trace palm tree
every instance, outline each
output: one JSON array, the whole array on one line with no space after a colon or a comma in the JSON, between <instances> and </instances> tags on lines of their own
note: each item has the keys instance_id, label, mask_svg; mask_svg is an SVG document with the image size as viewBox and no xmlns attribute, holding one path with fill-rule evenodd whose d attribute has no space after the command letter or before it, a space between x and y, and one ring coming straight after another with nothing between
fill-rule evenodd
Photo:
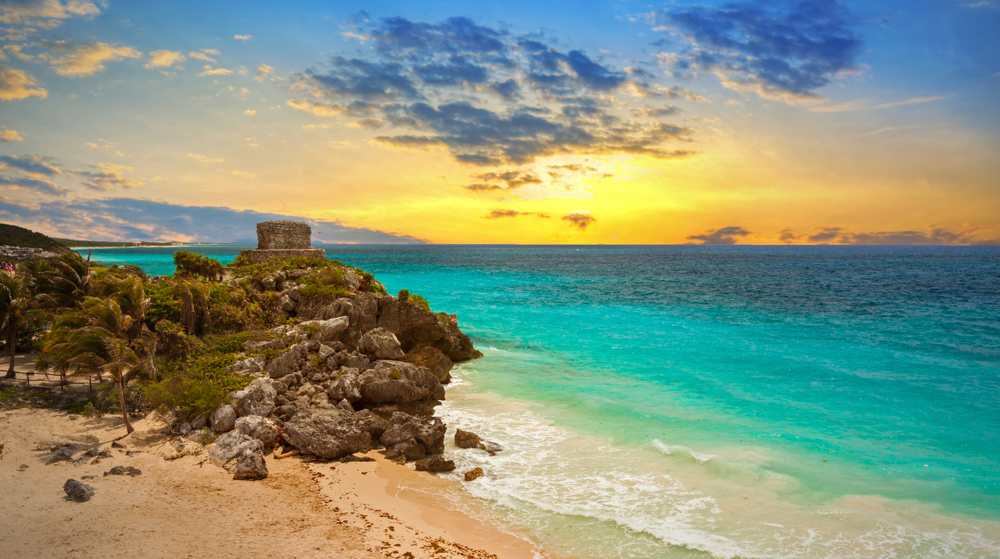
<instances>
[{"instance_id":1,"label":"palm tree","mask_svg":"<svg viewBox=\"0 0 1000 559\"><path fill-rule=\"evenodd\" d=\"M145 297L142 283L134 277L118 282L114 296L104 298L90 297L84 299L78 310L65 313L57 318L53 328L46 337L43 349L36 362L36 368L45 371L51 368L64 375L107 373L116 384L123 419L128 433L134 430L130 423L123 391L129 380L142 370L154 373L153 360L158 339L143 325L143 315L149 307L149 300Z\"/></svg>"},{"instance_id":2,"label":"palm tree","mask_svg":"<svg viewBox=\"0 0 1000 559\"><path fill-rule=\"evenodd\" d=\"M27 263L25 268L36 281L37 292L45 297L41 302L48 308L58 311L65 311L75 307L93 292L95 284L90 268L90 255L85 259L77 252L71 251L52 258L37 258Z\"/></svg>"},{"instance_id":3,"label":"palm tree","mask_svg":"<svg viewBox=\"0 0 1000 559\"><path fill-rule=\"evenodd\" d=\"M30 292L30 282L27 276L0 273L0 334L6 335L9 352L9 366L5 378L12 379L16 378L15 367L16 342L18 334L24 331L30 325L29 314L33 302L33 298Z\"/></svg>"}]
</instances>

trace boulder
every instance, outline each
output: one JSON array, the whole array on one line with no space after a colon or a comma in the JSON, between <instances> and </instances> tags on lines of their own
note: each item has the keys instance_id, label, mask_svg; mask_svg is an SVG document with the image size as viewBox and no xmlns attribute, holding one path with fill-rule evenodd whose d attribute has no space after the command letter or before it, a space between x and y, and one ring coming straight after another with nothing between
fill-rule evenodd
<instances>
[{"instance_id":1,"label":"boulder","mask_svg":"<svg viewBox=\"0 0 1000 559\"><path fill-rule=\"evenodd\" d=\"M436 376L427 369L403 362L386 360L376 362L374 367L363 372L359 377L361 401L366 404L406 403L429 399L440 400L445 398L444 388Z\"/></svg>"},{"instance_id":2,"label":"boulder","mask_svg":"<svg viewBox=\"0 0 1000 559\"><path fill-rule=\"evenodd\" d=\"M466 482L470 482L481 477L485 475L484 471L478 467L469 471L464 474L464 479Z\"/></svg>"},{"instance_id":3,"label":"boulder","mask_svg":"<svg viewBox=\"0 0 1000 559\"><path fill-rule=\"evenodd\" d=\"M375 328L365 333L361 338L358 345L359 351L376 359L388 359L395 360L402 359L405 355L395 334L384 328Z\"/></svg>"},{"instance_id":4,"label":"boulder","mask_svg":"<svg viewBox=\"0 0 1000 559\"><path fill-rule=\"evenodd\" d=\"M413 402L390 404L363 404L365 409L369 409L378 416L388 419L396 412L402 412L409 415L417 415L429 417L434 416L435 407L441 404L440 400L426 399Z\"/></svg>"},{"instance_id":5,"label":"boulder","mask_svg":"<svg viewBox=\"0 0 1000 559\"><path fill-rule=\"evenodd\" d=\"M481 353L474 349L472 341L458 329L457 317L443 313L436 314L408 299L404 300L384 295L380 300L377 325L394 333L399 341L404 351L409 351L418 346L435 347L455 362L481 357Z\"/></svg>"},{"instance_id":6,"label":"boulder","mask_svg":"<svg viewBox=\"0 0 1000 559\"><path fill-rule=\"evenodd\" d=\"M275 444L278 440L279 430L277 424L273 421L264 417L253 415L238 418L233 426L235 430L261 442L265 448Z\"/></svg>"},{"instance_id":7,"label":"boulder","mask_svg":"<svg viewBox=\"0 0 1000 559\"><path fill-rule=\"evenodd\" d=\"M341 350L335 354L334 359L335 363L341 367L359 369L366 367L370 362L368 358L361 353L353 352L349 352L345 350Z\"/></svg>"},{"instance_id":8,"label":"boulder","mask_svg":"<svg viewBox=\"0 0 1000 559\"><path fill-rule=\"evenodd\" d=\"M306 326L319 327L319 330L312 334L308 339L323 342L334 341L338 339L342 333L348 329L349 321L349 317L337 317L325 320L315 320L303 322L297 326L303 329L303 332L307 332Z\"/></svg>"},{"instance_id":9,"label":"boulder","mask_svg":"<svg viewBox=\"0 0 1000 559\"><path fill-rule=\"evenodd\" d=\"M290 312L294 311L296 307L297 301L292 299L289 295L283 294L280 298L280 304L283 311Z\"/></svg>"},{"instance_id":10,"label":"boulder","mask_svg":"<svg viewBox=\"0 0 1000 559\"><path fill-rule=\"evenodd\" d=\"M345 399L352 403L361 400L362 396L358 370L351 368L344 368L337 372L336 379L331 382L326 392L331 400L337 401Z\"/></svg>"},{"instance_id":11,"label":"boulder","mask_svg":"<svg viewBox=\"0 0 1000 559\"><path fill-rule=\"evenodd\" d=\"M419 460L424 458L427 454L424 446L413 438L387 448L385 456L392 461L398 461L398 456L402 455L405 463L406 460Z\"/></svg>"},{"instance_id":12,"label":"boulder","mask_svg":"<svg viewBox=\"0 0 1000 559\"><path fill-rule=\"evenodd\" d=\"M211 426L213 431L220 434L231 431L235 427L235 422L238 417L236 412L232 405L228 404L221 404L211 416Z\"/></svg>"},{"instance_id":13,"label":"boulder","mask_svg":"<svg viewBox=\"0 0 1000 559\"><path fill-rule=\"evenodd\" d=\"M478 448L482 441L482 439L477 435L473 433L457 429L454 438L456 446L463 449L474 448Z\"/></svg>"},{"instance_id":14,"label":"boulder","mask_svg":"<svg viewBox=\"0 0 1000 559\"><path fill-rule=\"evenodd\" d=\"M241 376L249 376L263 371L266 364L266 359L262 356L258 355L236 362L225 370L229 372L235 373Z\"/></svg>"},{"instance_id":15,"label":"boulder","mask_svg":"<svg viewBox=\"0 0 1000 559\"><path fill-rule=\"evenodd\" d=\"M215 442L207 447L208 455L211 461L217 465L230 469L235 465L234 460L245 454L261 454L264 450L263 445L260 441L238 431L234 430L220 436Z\"/></svg>"},{"instance_id":16,"label":"boulder","mask_svg":"<svg viewBox=\"0 0 1000 559\"><path fill-rule=\"evenodd\" d=\"M115 466L109 471L104 473L104 476L114 475L121 476L127 475L131 477L134 477L142 474L141 470L130 466L126 467L120 466Z\"/></svg>"},{"instance_id":17,"label":"boulder","mask_svg":"<svg viewBox=\"0 0 1000 559\"><path fill-rule=\"evenodd\" d=\"M446 355L437 348L426 346L418 346L407 353L403 361L428 369L438 377L439 381L443 384L450 382L450 371L453 366L453 361Z\"/></svg>"},{"instance_id":18,"label":"boulder","mask_svg":"<svg viewBox=\"0 0 1000 559\"><path fill-rule=\"evenodd\" d=\"M426 450L427 454L441 454L444 450L444 437L446 430L446 426L440 418L432 417L432 418L412 416L397 411L390 421L390 426L378 440L388 449L396 445L413 439L422 444Z\"/></svg>"},{"instance_id":19,"label":"boulder","mask_svg":"<svg viewBox=\"0 0 1000 559\"><path fill-rule=\"evenodd\" d=\"M308 347L304 344L299 343L293 346L266 366L265 370L271 378L277 379L299 371L305 366L308 355Z\"/></svg>"},{"instance_id":20,"label":"boulder","mask_svg":"<svg viewBox=\"0 0 1000 559\"><path fill-rule=\"evenodd\" d=\"M486 440L482 440L477 448L486 451L491 457L503 450L501 446L498 443Z\"/></svg>"},{"instance_id":21,"label":"boulder","mask_svg":"<svg viewBox=\"0 0 1000 559\"><path fill-rule=\"evenodd\" d=\"M420 460L415 463L415 468L417 471L438 472L450 471L455 469L456 467L455 463L451 460L446 460L443 456L438 455Z\"/></svg>"},{"instance_id":22,"label":"boulder","mask_svg":"<svg viewBox=\"0 0 1000 559\"><path fill-rule=\"evenodd\" d=\"M335 407L328 409L309 409L300 411L284 425L283 436L286 441L303 452L309 453L327 459L335 459L352 454L371 450L372 441L368 431L357 421L353 413Z\"/></svg>"},{"instance_id":23,"label":"boulder","mask_svg":"<svg viewBox=\"0 0 1000 559\"><path fill-rule=\"evenodd\" d=\"M359 425L369 433L373 441L379 441L384 433L389 427L389 422L368 410L363 410L355 413L355 418Z\"/></svg>"},{"instance_id":24,"label":"boulder","mask_svg":"<svg viewBox=\"0 0 1000 559\"><path fill-rule=\"evenodd\" d=\"M268 472L265 460L262 454L258 453L241 454L237 459L234 467L233 476L233 480L261 480L268 477Z\"/></svg>"},{"instance_id":25,"label":"boulder","mask_svg":"<svg viewBox=\"0 0 1000 559\"><path fill-rule=\"evenodd\" d=\"M85 502L90 500L95 493L94 488L74 479L68 479L65 483L63 488L68 497L75 502Z\"/></svg>"},{"instance_id":26,"label":"boulder","mask_svg":"<svg viewBox=\"0 0 1000 559\"><path fill-rule=\"evenodd\" d=\"M266 417L274 411L277 393L274 387L274 381L269 378L257 378L245 388L233 394L233 408L239 417L254 415Z\"/></svg>"}]
</instances>

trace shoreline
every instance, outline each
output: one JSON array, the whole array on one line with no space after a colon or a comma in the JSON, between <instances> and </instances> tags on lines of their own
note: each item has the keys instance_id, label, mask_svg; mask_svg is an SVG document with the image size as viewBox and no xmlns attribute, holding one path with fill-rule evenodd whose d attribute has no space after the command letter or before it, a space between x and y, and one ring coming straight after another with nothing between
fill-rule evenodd
<instances>
[{"instance_id":1,"label":"shoreline","mask_svg":"<svg viewBox=\"0 0 1000 559\"><path fill-rule=\"evenodd\" d=\"M260 482L234 481L226 471L209 463L202 447L171 435L155 413L134 422L137 431L121 440L126 449L111 448L111 443L123 433L121 418L93 418L50 409L23 408L0 413L0 430L5 446L0 457L0 486L10 489L0 505L0 556L15 557L166 557L198 550L211 556L258 557L280 548L285 557L392 557L529 558L550 556L524 539L427 497L452 482L387 461L376 450L366 454L375 461L346 463L304 463L296 457L277 461L272 454L265 457L271 476ZM95 465L62 462L46 465L54 445L74 443L80 453L90 449L108 451L112 454ZM69 477L95 487L96 495L86 503L69 502L61 487ZM103 472L120 465L140 468L141 476L103 476ZM465 506L482 507L470 495Z\"/></svg>"}]
</instances>

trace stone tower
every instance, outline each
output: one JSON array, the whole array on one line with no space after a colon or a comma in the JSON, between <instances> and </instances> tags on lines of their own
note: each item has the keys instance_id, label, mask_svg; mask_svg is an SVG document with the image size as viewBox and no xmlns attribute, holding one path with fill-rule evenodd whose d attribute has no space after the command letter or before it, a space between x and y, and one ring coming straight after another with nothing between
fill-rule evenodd
<instances>
[{"instance_id":1,"label":"stone tower","mask_svg":"<svg viewBox=\"0 0 1000 559\"><path fill-rule=\"evenodd\" d=\"M321 249L314 249L311 245L311 228L305 222L285 221L270 221L257 224L258 248L254 250L244 250L239 254L254 263L263 263L273 257L285 258L298 257L325 258L325 251Z\"/></svg>"}]
</instances>

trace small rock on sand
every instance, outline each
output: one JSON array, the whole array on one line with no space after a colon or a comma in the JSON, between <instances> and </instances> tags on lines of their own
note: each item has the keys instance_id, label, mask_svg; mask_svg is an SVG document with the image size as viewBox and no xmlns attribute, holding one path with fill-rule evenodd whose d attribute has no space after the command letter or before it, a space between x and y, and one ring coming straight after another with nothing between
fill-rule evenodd
<instances>
[{"instance_id":1,"label":"small rock on sand","mask_svg":"<svg viewBox=\"0 0 1000 559\"><path fill-rule=\"evenodd\" d=\"M68 479L65 483L63 488L70 499L76 502L88 502L95 492L92 487L74 479Z\"/></svg>"},{"instance_id":2,"label":"small rock on sand","mask_svg":"<svg viewBox=\"0 0 1000 559\"><path fill-rule=\"evenodd\" d=\"M485 471L478 467L469 471L464 474L464 479L466 482L470 482L483 476Z\"/></svg>"}]
</instances>

